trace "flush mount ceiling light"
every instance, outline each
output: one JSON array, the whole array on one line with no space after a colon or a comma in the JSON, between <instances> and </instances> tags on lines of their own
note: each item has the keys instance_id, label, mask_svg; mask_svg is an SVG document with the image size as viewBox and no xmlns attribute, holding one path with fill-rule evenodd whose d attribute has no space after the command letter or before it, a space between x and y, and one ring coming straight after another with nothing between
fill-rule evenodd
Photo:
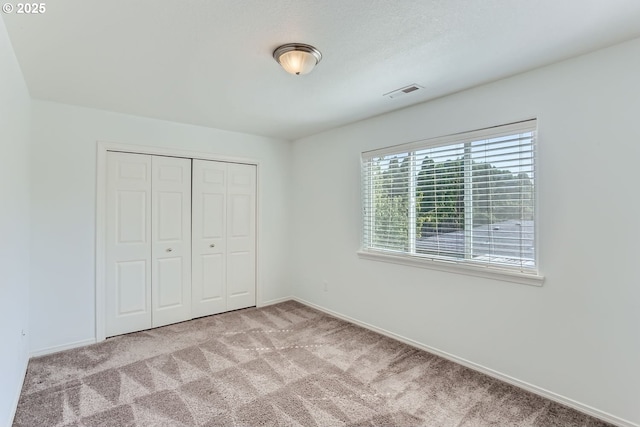
<instances>
[{"instance_id":1,"label":"flush mount ceiling light","mask_svg":"<svg viewBox=\"0 0 640 427\"><path fill-rule=\"evenodd\" d=\"M311 72L316 65L321 61L322 55L318 49L310 45L299 43L292 43L280 46L273 51L273 58L288 72L297 75L303 75Z\"/></svg>"}]
</instances>

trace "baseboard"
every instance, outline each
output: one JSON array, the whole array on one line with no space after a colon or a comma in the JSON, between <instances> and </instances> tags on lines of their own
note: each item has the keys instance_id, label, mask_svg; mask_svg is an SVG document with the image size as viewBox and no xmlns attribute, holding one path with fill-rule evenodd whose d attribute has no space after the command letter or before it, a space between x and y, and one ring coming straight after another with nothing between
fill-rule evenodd
<instances>
[{"instance_id":1,"label":"baseboard","mask_svg":"<svg viewBox=\"0 0 640 427\"><path fill-rule=\"evenodd\" d=\"M24 383L25 378L29 359L25 358L21 372L22 372L22 379L17 389L15 397L13 402L12 409L9 415L9 419L7 421L6 426L11 426L13 423L19 402L20 397Z\"/></svg>"},{"instance_id":2,"label":"baseboard","mask_svg":"<svg viewBox=\"0 0 640 427\"><path fill-rule=\"evenodd\" d=\"M425 351L439 356L469 368L528 391L586 414L621 427L640 427L640 425L605 412L542 388L528 383L465 359L394 333L358 320L318 305L297 297L290 297L295 301L328 314L335 317L357 325Z\"/></svg>"},{"instance_id":3,"label":"baseboard","mask_svg":"<svg viewBox=\"0 0 640 427\"><path fill-rule=\"evenodd\" d=\"M80 347L93 344L97 342L95 338L79 341L78 341L62 345L37 350L30 352L30 357L37 357L59 352L62 351ZM257 303L257 307L263 307L275 304L282 302L289 301L294 299L290 296L285 297L267 301L264 301L258 304Z\"/></svg>"},{"instance_id":4,"label":"baseboard","mask_svg":"<svg viewBox=\"0 0 640 427\"><path fill-rule=\"evenodd\" d=\"M33 351L30 353L30 357L37 357L59 352L62 351L72 349L89 345L97 343L95 338L90 338L92 339L83 340L70 343L62 345L50 347Z\"/></svg>"},{"instance_id":5,"label":"baseboard","mask_svg":"<svg viewBox=\"0 0 640 427\"><path fill-rule=\"evenodd\" d=\"M277 304L283 302L289 301L294 299L293 297L289 296L281 298L261 302L256 306L259 307L265 307L271 305Z\"/></svg>"}]
</instances>

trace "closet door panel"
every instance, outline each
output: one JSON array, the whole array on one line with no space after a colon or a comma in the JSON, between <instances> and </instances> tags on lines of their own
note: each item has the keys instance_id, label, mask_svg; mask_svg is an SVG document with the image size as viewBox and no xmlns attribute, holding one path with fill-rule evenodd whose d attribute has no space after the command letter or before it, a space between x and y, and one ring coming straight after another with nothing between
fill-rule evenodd
<instances>
[{"instance_id":1,"label":"closet door panel","mask_svg":"<svg viewBox=\"0 0 640 427\"><path fill-rule=\"evenodd\" d=\"M156 327L191 319L191 159L152 156L152 272L152 295L153 317L152 326Z\"/></svg>"},{"instance_id":2,"label":"closet door panel","mask_svg":"<svg viewBox=\"0 0 640 427\"><path fill-rule=\"evenodd\" d=\"M222 162L208 161L193 159L193 185L192 189L193 199L192 221L193 229L193 249L192 268L193 272L192 291L192 309L193 317L199 317L218 313L226 311L226 279L227 275L226 238L226 232L227 222L226 209L227 164Z\"/></svg>"},{"instance_id":3,"label":"closet door panel","mask_svg":"<svg viewBox=\"0 0 640 427\"><path fill-rule=\"evenodd\" d=\"M222 300L225 294L225 289L224 274L226 269L225 266L223 254L201 255L202 267L201 276L203 284L202 289L202 301Z\"/></svg>"},{"instance_id":4,"label":"closet door panel","mask_svg":"<svg viewBox=\"0 0 640 427\"><path fill-rule=\"evenodd\" d=\"M228 168L228 174L227 197L228 201L227 212L228 221L227 232L227 310L233 310L255 305L256 265L256 166L250 165L229 163Z\"/></svg>"},{"instance_id":5,"label":"closet door panel","mask_svg":"<svg viewBox=\"0 0 640 427\"><path fill-rule=\"evenodd\" d=\"M225 298L226 258L224 252L225 247L224 232L226 219L225 210L225 194L216 192L212 194L202 194L202 212L197 211L202 220L202 232L199 249L200 253L200 265L197 271L201 273L200 289L202 293L197 295L201 303L211 302L211 308L205 310L200 313L212 314L224 311L226 307L223 303Z\"/></svg>"},{"instance_id":6,"label":"closet door panel","mask_svg":"<svg viewBox=\"0 0 640 427\"><path fill-rule=\"evenodd\" d=\"M138 261L121 261L116 264L116 278L115 283L116 289L118 313L120 315L126 314L145 313L147 310L147 303L148 299L146 281L148 263L142 260Z\"/></svg>"},{"instance_id":7,"label":"closet door panel","mask_svg":"<svg viewBox=\"0 0 640 427\"><path fill-rule=\"evenodd\" d=\"M107 156L106 219L106 299L106 336L112 336L139 330L150 328L152 324L151 289L151 157L146 155L109 152Z\"/></svg>"},{"instance_id":8,"label":"closet door panel","mask_svg":"<svg viewBox=\"0 0 640 427\"><path fill-rule=\"evenodd\" d=\"M254 282L254 270L251 266L253 262L251 253L246 251L236 251L229 254L228 261L228 275L230 279L228 283L227 290L230 300L239 301L240 298L250 296ZM240 304L238 301L236 304Z\"/></svg>"},{"instance_id":9,"label":"closet door panel","mask_svg":"<svg viewBox=\"0 0 640 427\"><path fill-rule=\"evenodd\" d=\"M157 284L158 293L153 295L153 299L157 299L157 308L161 310L180 306L183 302L183 293L181 284L183 283L182 265L183 263L182 257L167 258L159 259L157 263L157 275L158 279ZM186 318L182 320L188 320Z\"/></svg>"}]
</instances>

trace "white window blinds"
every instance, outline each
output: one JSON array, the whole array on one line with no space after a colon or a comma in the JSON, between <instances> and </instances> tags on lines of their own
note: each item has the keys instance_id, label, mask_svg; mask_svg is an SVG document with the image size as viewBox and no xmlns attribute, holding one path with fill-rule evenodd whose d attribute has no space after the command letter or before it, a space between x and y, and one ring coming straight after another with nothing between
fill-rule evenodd
<instances>
[{"instance_id":1,"label":"white window blinds","mask_svg":"<svg viewBox=\"0 0 640 427\"><path fill-rule=\"evenodd\" d=\"M362 153L363 223L363 250L384 252L396 255L493 267L537 274L535 243L535 145L536 119L523 122L386 148Z\"/></svg>"}]
</instances>

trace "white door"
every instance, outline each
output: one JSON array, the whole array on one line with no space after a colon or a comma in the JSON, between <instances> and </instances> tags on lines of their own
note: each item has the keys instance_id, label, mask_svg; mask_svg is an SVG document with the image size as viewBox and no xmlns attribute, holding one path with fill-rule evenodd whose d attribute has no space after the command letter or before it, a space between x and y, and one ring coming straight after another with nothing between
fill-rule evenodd
<instances>
[{"instance_id":1,"label":"white door","mask_svg":"<svg viewBox=\"0 0 640 427\"><path fill-rule=\"evenodd\" d=\"M156 327L191 319L191 159L152 156L152 247L151 251L152 269L152 326Z\"/></svg>"},{"instance_id":2,"label":"white door","mask_svg":"<svg viewBox=\"0 0 640 427\"><path fill-rule=\"evenodd\" d=\"M228 163L227 195L227 242L226 246L227 258L227 310L233 310L248 307L255 305L256 277L256 167L252 165Z\"/></svg>"},{"instance_id":3,"label":"white door","mask_svg":"<svg viewBox=\"0 0 640 427\"><path fill-rule=\"evenodd\" d=\"M193 164L193 290L193 317L204 316L255 305L256 271L256 167L251 165L199 160L194 159Z\"/></svg>"},{"instance_id":4,"label":"white door","mask_svg":"<svg viewBox=\"0 0 640 427\"><path fill-rule=\"evenodd\" d=\"M150 328L152 324L151 287L151 156L134 154L110 152L107 154L106 223L106 278L107 288L106 301L106 337Z\"/></svg>"},{"instance_id":5,"label":"white door","mask_svg":"<svg viewBox=\"0 0 640 427\"><path fill-rule=\"evenodd\" d=\"M227 163L199 160L193 159L193 202L192 227L193 231L192 280L192 312L194 317L199 317L219 313L226 311L226 205Z\"/></svg>"},{"instance_id":6,"label":"white door","mask_svg":"<svg viewBox=\"0 0 640 427\"><path fill-rule=\"evenodd\" d=\"M255 305L256 295L256 167L251 165L126 153L108 152L107 156L106 303L106 336L113 336Z\"/></svg>"}]
</instances>

